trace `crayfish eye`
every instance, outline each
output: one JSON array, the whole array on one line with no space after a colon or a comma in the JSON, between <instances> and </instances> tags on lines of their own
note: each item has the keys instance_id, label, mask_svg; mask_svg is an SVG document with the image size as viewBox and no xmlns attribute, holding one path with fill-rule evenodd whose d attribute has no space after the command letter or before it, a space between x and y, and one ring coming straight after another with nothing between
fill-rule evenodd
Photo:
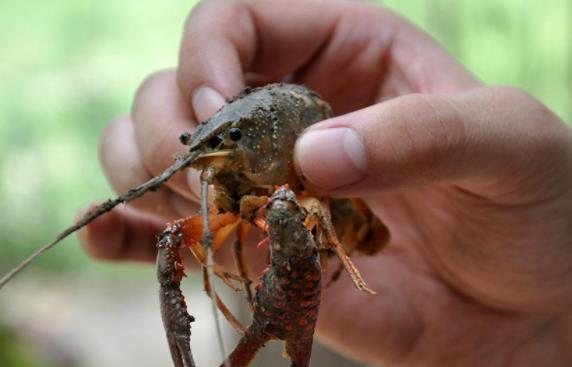
<instances>
[{"instance_id":1,"label":"crayfish eye","mask_svg":"<svg viewBox=\"0 0 572 367\"><path fill-rule=\"evenodd\" d=\"M242 133L240 129L238 128L230 128L229 131L229 136L232 141L237 141L241 139L242 135Z\"/></svg>"},{"instance_id":2,"label":"crayfish eye","mask_svg":"<svg viewBox=\"0 0 572 367\"><path fill-rule=\"evenodd\" d=\"M188 132L184 132L186 133L182 133L179 137L180 142L184 145L189 145L189 143L191 139L191 134Z\"/></svg>"}]
</instances>

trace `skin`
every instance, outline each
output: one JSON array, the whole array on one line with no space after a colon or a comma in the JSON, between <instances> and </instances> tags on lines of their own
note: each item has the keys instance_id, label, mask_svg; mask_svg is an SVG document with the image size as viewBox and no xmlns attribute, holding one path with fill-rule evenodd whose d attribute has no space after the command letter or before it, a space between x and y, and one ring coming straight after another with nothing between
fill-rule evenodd
<instances>
[{"instance_id":1,"label":"skin","mask_svg":"<svg viewBox=\"0 0 572 367\"><path fill-rule=\"evenodd\" d=\"M337 117L317 124L299 140L294 158L309 187L332 196L362 196L392 232L392 244L379 256L355 260L376 296L356 292L347 276L324 292L317 333L320 340L338 351L361 362L399 366L561 366L572 364L572 321L566 315L572 303L572 131L539 101L517 88L485 86L420 30L386 9L364 2L336 0L282 0L238 1L213 0L200 3L190 14L184 31L178 68L154 73L139 87L130 116L112 121L102 136L101 153L103 168L114 188L121 192L157 174L170 164L172 154L180 150L176 137L213 113L223 100L199 88L206 85L226 97L236 94L246 84L256 85L289 77L314 89L332 104ZM196 172L170 180L168 187L95 221L80 234L87 251L98 259L152 261L155 255L155 237L166 220L196 212ZM260 269L264 255L249 245L245 255ZM225 263L229 256L222 254L220 262Z\"/></svg>"}]
</instances>

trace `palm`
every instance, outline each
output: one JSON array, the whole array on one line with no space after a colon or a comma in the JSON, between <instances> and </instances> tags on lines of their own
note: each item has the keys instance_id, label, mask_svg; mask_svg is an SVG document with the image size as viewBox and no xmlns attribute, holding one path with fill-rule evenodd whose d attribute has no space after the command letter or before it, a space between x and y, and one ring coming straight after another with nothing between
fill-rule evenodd
<instances>
[{"instance_id":1,"label":"palm","mask_svg":"<svg viewBox=\"0 0 572 367\"><path fill-rule=\"evenodd\" d=\"M357 293L347 276L325 293L317 332L324 341L360 360L379 361L401 365L479 365L479 359L487 357L474 353L476 344L483 352L505 342L505 358L509 358L535 336L541 336L549 322L547 318L517 314L526 302L518 297L521 285L518 280L505 278L519 265L518 247L497 251L498 246L516 244L525 247L558 241L533 232L512 230L532 227L531 210L522 209L517 202L497 204L492 200L456 186L443 184L397 193L383 193L364 198L374 211L390 228L393 240L380 256L369 258L361 258L356 261L370 287L378 292L375 296ZM385 72L369 78L371 84L363 83L368 78L360 78L358 69L354 74L359 84L335 90L316 85L325 98L334 102L334 111L344 113L408 93L435 93L451 89L451 85L436 78L427 91ZM346 90L378 91L378 94L364 93L361 100L348 98ZM510 263L502 269L496 266L499 253L515 256L504 260ZM459 89L468 87L460 82Z\"/></svg>"},{"instance_id":2,"label":"palm","mask_svg":"<svg viewBox=\"0 0 572 367\"><path fill-rule=\"evenodd\" d=\"M318 332L326 342L361 360L375 360L381 356L382 362L399 365L453 365L458 366L478 364L483 356L474 353L476 345L483 351L505 342L507 354L513 353L548 324L546 319L504 311L497 307L509 299L492 299L489 294L480 294L469 286L464 287L457 277L456 269L447 269L450 264L440 253L439 249L473 245L482 248L484 244L475 243L473 239L453 236L474 229L474 223L463 224L455 217L460 202L443 200L450 188L438 189L439 194L434 194L435 188L427 188L411 194L383 194L369 200L377 214L385 220L392 232L392 242L384 252L376 257L355 260L371 288L378 292L375 296L358 293L347 277L325 292ZM506 242L512 239L490 237L486 241ZM503 275L488 273L487 278L499 277ZM470 268L471 264L460 263L460 267ZM472 208L466 207L468 213Z\"/></svg>"}]
</instances>

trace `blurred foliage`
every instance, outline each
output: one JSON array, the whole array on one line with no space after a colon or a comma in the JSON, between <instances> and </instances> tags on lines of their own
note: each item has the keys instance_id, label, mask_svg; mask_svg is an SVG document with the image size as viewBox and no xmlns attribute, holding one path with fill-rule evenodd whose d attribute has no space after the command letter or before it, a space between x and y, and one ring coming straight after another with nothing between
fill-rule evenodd
<instances>
[{"instance_id":1,"label":"blurred foliage","mask_svg":"<svg viewBox=\"0 0 572 367\"><path fill-rule=\"evenodd\" d=\"M2 366L11 367L50 367L44 362L40 362L35 353L35 351L22 340L20 338L13 330L0 324L0 362Z\"/></svg>"},{"instance_id":2,"label":"blurred foliage","mask_svg":"<svg viewBox=\"0 0 572 367\"><path fill-rule=\"evenodd\" d=\"M572 123L572 2L568 0L551 0L543 2L535 2L524 0L481 1L459 0L442 0L420 1L389 0L379 1L401 13L430 34L483 81L488 84L516 85L523 88L542 101L568 123Z\"/></svg>"},{"instance_id":3,"label":"blurred foliage","mask_svg":"<svg viewBox=\"0 0 572 367\"><path fill-rule=\"evenodd\" d=\"M99 168L97 157L98 138L107 121L129 111L131 99L139 83L152 71L176 64L179 40L185 17L194 3L169 0L159 2L92 0L61 0L57 2L43 2L27 0L1 0L0 25L0 157L0 271L3 272L71 222L78 206L112 195ZM484 1L458 0L389 0L383 2L430 33L486 83L519 85L527 89L568 121L572 120L571 4L565 0L531 2L524 0ZM103 265L88 260L72 238L41 260L34 268L57 271L96 271L117 276L125 273L125 267Z\"/></svg>"},{"instance_id":4,"label":"blurred foliage","mask_svg":"<svg viewBox=\"0 0 572 367\"><path fill-rule=\"evenodd\" d=\"M179 40L185 17L194 2L167 1L163 2L66 0L51 2L4 0L0 17L0 43L2 47L0 63L0 269L2 273L11 265L52 237L71 222L78 207L94 200L106 198L112 194L99 167L97 149L100 132L109 120L129 111L131 100L138 85L149 72L176 64ZM34 269L79 270L109 268L89 260L75 244L76 239L70 239L35 265Z\"/></svg>"}]
</instances>

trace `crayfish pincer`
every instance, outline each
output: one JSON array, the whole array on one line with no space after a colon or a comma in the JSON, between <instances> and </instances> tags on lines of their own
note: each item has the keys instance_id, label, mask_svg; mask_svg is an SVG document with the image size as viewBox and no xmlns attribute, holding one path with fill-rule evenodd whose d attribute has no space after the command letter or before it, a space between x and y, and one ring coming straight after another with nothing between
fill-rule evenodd
<instances>
[{"instance_id":1,"label":"crayfish pincer","mask_svg":"<svg viewBox=\"0 0 572 367\"><path fill-rule=\"evenodd\" d=\"M184 276L182 260L178 251L181 242L182 241L175 228L169 227L158 237L160 238L157 245L158 250L157 259L157 277L160 284L160 294L161 311L169 345L177 367L196 367L191 354L184 351L190 350L190 323L194 321L194 317L188 314L184 297L180 288L181 281ZM184 361L184 365L179 363Z\"/></svg>"},{"instance_id":2,"label":"crayfish pincer","mask_svg":"<svg viewBox=\"0 0 572 367\"><path fill-rule=\"evenodd\" d=\"M325 266L328 254L337 256L341 264L336 277L345 269L358 289L372 293L347 254L357 253L373 255L382 249L390 237L387 229L359 199L331 199L313 196L303 188L293 169L293 151L296 140L308 126L332 116L330 106L314 92L300 85L279 83L253 89L248 88L228 102L211 118L201 123L193 134L182 134L180 141L189 147L162 174L95 208L23 262L0 280L0 287L41 254L69 235L120 204L129 202L159 187L180 170L191 167L201 171L201 213L169 223L167 229L158 236L157 274L160 285L161 310L171 354L176 367L194 367L190 346L190 325L194 318L188 314L180 283L184 275L179 249L189 249L202 266L205 290L212 300L215 322L225 366L246 367L261 346L270 339L284 340L293 366L307 366L310 358L313 332L318 310L321 288L321 268ZM249 228L257 228L269 236L270 257L268 269L254 293L242 250ZM225 284L236 290L243 289L254 313L252 325L246 328L233 316L215 291L213 276L221 278ZM213 254L232 235L235 239L233 249L238 274L229 273L213 262ZM243 337L234 351L227 357L220 333L218 309ZM214 192L213 207L209 209L207 197L209 188Z\"/></svg>"},{"instance_id":3,"label":"crayfish pincer","mask_svg":"<svg viewBox=\"0 0 572 367\"><path fill-rule=\"evenodd\" d=\"M321 284L321 266L317 247L310 232L306 227L304 210L297 201L294 193L286 187L280 187L272 196L266 206L266 221L269 237L270 264L263 274L257 287L255 301L253 307L254 312L251 326L247 329L235 349L228 358L228 365L235 367L247 366L258 350L270 339L285 340L285 351L292 361L291 366L304 367L309 366L314 330L320 304Z\"/></svg>"}]
</instances>

